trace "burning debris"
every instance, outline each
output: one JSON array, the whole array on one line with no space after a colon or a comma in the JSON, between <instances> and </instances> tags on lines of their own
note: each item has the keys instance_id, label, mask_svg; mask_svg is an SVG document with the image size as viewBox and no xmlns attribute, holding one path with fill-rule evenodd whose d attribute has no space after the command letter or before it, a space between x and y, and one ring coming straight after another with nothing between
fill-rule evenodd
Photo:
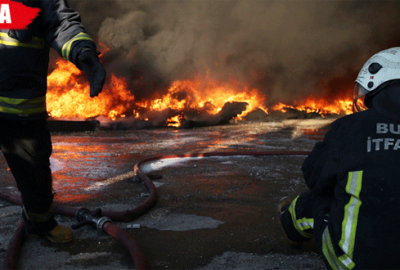
<instances>
[{"instance_id":1,"label":"burning debris","mask_svg":"<svg viewBox=\"0 0 400 270\"><path fill-rule=\"evenodd\" d=\"M48 122L48 127L51 132L78 132L93 131L97 130L99 126L99 122L94 120L80 121L62 120L58 120L50 119Z\"/></svg>"},{"instance_id":2,"label":"burning debris","mask_svg":"<svg viewBox=\"0 0 400 270\"><path fill-rule=\"evenodd\" d=\"M210 126L228 124L230 120L236 117L246 110L248 104L244 102L226 102L220 112L215 115L206 115L208 116L203 115L196 118L189 120L183 121L182 127L187 128L195 127Z\"/></svg>"},{"instance_id":3,"label":"burning debris","mask_svg":"<svg viewBox=\"0 0 400 270\"><path fill-rule=\"evenodd\" d=\"M72 129L80 130L86 125L90 131L94 127L105 129L138 129L173 126L186 128L226 124L233 119L251 121L271 121L279 118L286 119L301 119L343 115L351 113L352 100L346 98L337 100L331 103L323 99L309 98L294 105L280 103L269 108L264 106L267 98L257 89L252 89L244 84L237 81L233 81L226 83L219 82L211 78L203 78L197 77L191 80L179 80L172 83L163 95L157 95L148 99L136 99L124 78L120 78L112 74L106 82L104 89L100 96L95 98L89 98L89 85L83 80L81 72L72 64L62 60L58 60L56 69L48 77L48 89L47 100L49 116L52 120L71 121L67 130ZM78 125L77 120L93 120L83 123ZM255 119L257 113L259 119Z\"/></svg>"}]
</instances>

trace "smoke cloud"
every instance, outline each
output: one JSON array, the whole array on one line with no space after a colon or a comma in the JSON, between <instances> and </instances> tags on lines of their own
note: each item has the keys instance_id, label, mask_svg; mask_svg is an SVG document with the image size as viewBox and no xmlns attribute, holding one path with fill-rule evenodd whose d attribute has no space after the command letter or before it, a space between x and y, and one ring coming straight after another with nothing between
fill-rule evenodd
<instances>
[{"instance_id":1,"label":"smoke cloud","mask_svg":"<svg viewBox=\"0 0 400 270\"><path fill-rule=\"evenodd\" d=\"M174 80L191 78L196 75L209 76L224 82L239 81L258 89L266 94L269 103L288 102L310 95L319 96L335 95L339 92L351 90L357 73L366 60L376 52L389 47L399 46L400 1L304 1L234 0L215 1L211 0L143 0L87 1L69 0L70 5L80 13L87 32L110 48L105 54L103 60L109 73L115 73L126 78L136 98L146 98L162 91Z\"/></svg>"}]
</instances>

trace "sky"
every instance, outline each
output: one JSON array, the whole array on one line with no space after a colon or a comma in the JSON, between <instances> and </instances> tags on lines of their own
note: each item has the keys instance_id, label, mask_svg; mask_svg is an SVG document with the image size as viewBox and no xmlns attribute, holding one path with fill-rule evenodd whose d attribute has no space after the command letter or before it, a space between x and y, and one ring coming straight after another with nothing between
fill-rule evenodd
<instances>
[{"instance_id":1,"label":"sky","mask_svg":"<svg viewBox=\"0 0 400 270\"><path fill-rule=\"evenodd\" d=\"M90 1L69 0L70 6L79 12L86 30L98 43L105 44L109 49L102 58L108 72L125 77L136 98L146 98L166 90L169 84L176 80L190 79L196 76L215 79L222 82L238 81L265 93L270 103L287 102L303 98L309 95L328 98L352 91L356 77L363 64L374 54L386 48L400 46L400 15L400 1L341 1L311 0L307 1L236 0L97 0Z\"/></svg>"}]
</instances>

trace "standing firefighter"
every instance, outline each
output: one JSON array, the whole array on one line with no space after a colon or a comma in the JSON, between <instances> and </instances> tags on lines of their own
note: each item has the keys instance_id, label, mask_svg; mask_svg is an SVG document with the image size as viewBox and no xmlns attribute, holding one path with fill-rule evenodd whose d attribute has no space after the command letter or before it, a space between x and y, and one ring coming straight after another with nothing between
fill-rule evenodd
<instances>
[{"instance_id":1,"label":"standing firefighter","mask_svg":"<svg viewBox=\"0 0 400 270\"><path fill-rule=\"evenodd\" d=\"M400 222L400 171L398 167L400 159L400 46L379 52L370 58L362 68L355 82L355 93L357 97L354 103L358 109L357 100L363 98L367 110L343 117L333 122L330 130L322 142L316 144L312 152L306 159L302 167L303 174L309 190L301 194L293 200L282 200L279 206L279 219L290 244L300 246L304 242L314 237L322 251L327 267L334 269L361 269L400 268L400 232L399 228Z\"/></svg>"},{"instance_id":2,"label":"standing firefighter","mask_svg":"<svg viewBox=\"0 0 400 270\"><path fill-rule=\"evenodd\" d=\"M45 99L47 84L47 73L49 58L49 47L53 48L64 58L70 61L86 73L90 84L90 96L95 97L101 92L105 78L105 71L97 56L96 46L84 29L81 23L79 14L70 8L65 0L23 0L23 5L40 8L40 13L29 26L27 30L0 30L0 146L9 167L15 179L22 198L23 206L23 218L26 222L27 231L45 238L55 243L64 243L72 240L72 233L71 229L58 225L54 218L52 207L53 198L51 173L49 160L52 150L51 140L46 121L47 116Z\"/></svg>"}]
</instances>

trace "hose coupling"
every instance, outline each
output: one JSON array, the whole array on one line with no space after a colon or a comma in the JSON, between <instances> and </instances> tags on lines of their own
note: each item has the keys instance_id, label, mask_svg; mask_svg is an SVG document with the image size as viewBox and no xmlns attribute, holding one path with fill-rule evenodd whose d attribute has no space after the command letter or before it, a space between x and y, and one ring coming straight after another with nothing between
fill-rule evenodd
<instances>
[{"instance_id":1,"label":"hose coupling","mask_svg":"<svg viewBox=\"0 0 400 270\"><path fill-rule=\"evenodd\" d=\"M96 229L100 233L104 232L103 227L103 226L106 222L110 222L112 221L110 218L106 217L101 217L101 209L99 208L95 210L92 215L90 210L85 208L80 208L76 213L75 215L78 222L78 223L72 225L71 228L74 229L74 230L86 225L90 225Z\"/></svg>"},{"instance_id":2,"label":"hose coupling","mask_svg":"<svg viewBox=\"0 0 400 270\"><path fill-rule=\"evenodd\" d=\"M103 229L103 225L107 222L111 222L112 220L110 218L106 217L102 217L98 219L97 220L96 227L98 232L101 233L105 233Z\"/></svg>"}]
</instances>

